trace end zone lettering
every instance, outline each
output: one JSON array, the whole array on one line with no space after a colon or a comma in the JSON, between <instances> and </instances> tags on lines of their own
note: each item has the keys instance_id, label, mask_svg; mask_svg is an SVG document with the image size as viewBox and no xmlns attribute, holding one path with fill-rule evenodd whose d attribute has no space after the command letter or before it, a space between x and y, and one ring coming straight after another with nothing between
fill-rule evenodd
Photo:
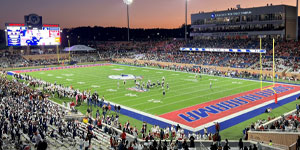
<instances>
[{"instance_id":1,"label":"end zone lettering","mask_svg":"<svg viewBox=\"0 0 300 150\"><path fill-rule=\"evenodd\" d=\"M202 118L206 118L210 116L211 115L216 115L223 112L230 110L234 108L237 108L243 105L249 104L262 99L273 96L275 94L273 90L269 89L268 89L261 91L253 93L254 94L249 94L232 99L217 103L212 105L206 106L204 106L201 108L183 113L177 115L179 116L179 117L187 122L193 122L201 119ZM292 90L295 87L289 86L279 86L273 88L277 94L278 94Z\"/></svg>"}]
</instances>

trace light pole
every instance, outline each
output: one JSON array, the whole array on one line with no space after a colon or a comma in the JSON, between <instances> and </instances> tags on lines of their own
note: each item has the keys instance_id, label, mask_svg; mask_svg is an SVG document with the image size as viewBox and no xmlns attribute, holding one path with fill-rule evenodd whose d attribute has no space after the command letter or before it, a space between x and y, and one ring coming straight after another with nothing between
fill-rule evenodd
<instances>
[{"instance_id":1,"label":"light pole","mask_svg":"<svg viewBox=\"0 0 300 150\"><path fill-rule=\"evenodd\" d=\"M133 0L123 0L123 1L127 6L127 26L128 24L127 29L127 33L128 43L130 41L129 28L130 30L129 16L129 5L132 4Z\"/></svg>"},{"instance_id":2,"label":"light pole","mask_svg":"<svg viewBox=\"0 0 300 150\"><path fill-rule=\"evenodd\" d=\"M298 26L298 0L296 0L296 18L297 16L296 21L296 41L298 41L298 29L299 31Z\"/></svg>"},{"instance_id":3,"label":"light pole","mask_svg":"<svg viewBox=\"0 0 300 150\"><path fill-rule=\"evenodd\" d=\"M185 0L185 41L187 41L187 10L188 0Z\"/></svg>"},{"instance_id":4,"label":"light pole","mask_svg":"<svg viewBox=\"0 0 300 150\"><path fill-rule=\"evenodd\" d=\"M68 43L69 49L68 47L69 53L69 64L71 59L70 50L71 52L70 47L70 43L69 36L67 34Z\"/></svg>"}]
</instances>

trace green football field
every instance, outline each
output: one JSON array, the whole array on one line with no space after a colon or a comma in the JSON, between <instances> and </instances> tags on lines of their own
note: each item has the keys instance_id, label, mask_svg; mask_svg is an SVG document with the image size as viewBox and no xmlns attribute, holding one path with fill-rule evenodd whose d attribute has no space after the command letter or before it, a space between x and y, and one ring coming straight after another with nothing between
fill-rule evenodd
<instances>
[{"instance_id":1,"label":"green football field","mask_svg":"<svg viewBox=\"0 0 300 150\"><path fill-rule=\"evenodd\" d=\"M26 73L29 75L39 79L53 83L62 84L66 86L71 86L76 89L83 90L91 90L92 92L97 91L101 97L104 96L106 100L151 114L155 115L159 115L177 110L205 102L251 90L260 88L260 82L253 81L219 77L214 76L202 75L202 78L195 78L194 74L183 72L179 72L164 70L153 68L146 68L121 65L112 65L108 66L102 66L82 68L45 71ZM112 79L108 77L111 75L120 75L122 74L138 76L144 77L138 82L143 82L147 83L148 79L156 83L158 79L161 83L163 76L165 79L165 84L169 83L169 89L167 89L165 85L166 96L163 96L163 90L161 86L156 86L145 92L138 92L127 89L136 86L133 80L127 80L125 87L123 84L123 80ZM263 86L271 85L271 83L263 83ZM210 81L212 84L212 88L210 88ZM118 86L118 81L119 83L119 89Z\"/></svg>"},{"instance_id":2,"label":"green football field","mask_svg":"<svg viewBox=\"0 0 300 150\"><path fill-rule=\"evenodd\" d=\"M26 73L32 76L40 79L54 83L63 84L67 87L71 85L75 88L82 90L90 89L94 92L96 90L99 94L104 95L107 100L133 108L146 112L157 115L169 112L201 103L236 94L254 89L260 88L260 83L255 81L218 77L214 76L202 75L202 79L195 79L195 74L163 70L155 68L147 68L133 67L121 65L112 65L110 66L105 66L82 68L47 71L34 72ZM294 109L298 101L294 101L284 105L273 110L272 113L267 114L265 113L252 118L226 129L220 132L221 136L230 140L237 140L243 137L243 128L250 126L254 121L266 119L269 117L277 117ZM167 84L169 82L170 89L166 91L166 96L162 97L162 89L157 87L152 89L148 92L141 93L128 90L126 89L135 86L135 85L133 80L128 80L125 87L123 86L123 82L108 78L109 75L119 75L123 74L130 74L144 77L143 82L150 80L154 81L161 80L164 75ZM120 121L123 124L129 120L131 123L139 129L142 127L142 122L127 116L121 114ZM56 97L50 99L61 104L63 101L68 102L72 100L67 98L60 99ZM80 112L85 113L87 109L87 104L83 104L77 108ZM263 83L264 87L270 85L270 83ZM212 89L209 88L209 83L212 82ZM95 118L95 111L93 111L93 115ZM118 90L118 81L120 85ZM150 129L153 126L149 124Z\"/></svg>"}]
</instances>

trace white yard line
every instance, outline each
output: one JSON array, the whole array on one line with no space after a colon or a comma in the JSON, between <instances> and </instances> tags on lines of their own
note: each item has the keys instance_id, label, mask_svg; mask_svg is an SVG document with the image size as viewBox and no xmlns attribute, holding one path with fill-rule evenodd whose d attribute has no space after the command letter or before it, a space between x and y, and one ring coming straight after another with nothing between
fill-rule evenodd
<instances>
[{"instance_id":1,"label":"white yard line","mask_svg":"<svg viewBox=\"0 0 300 150\"><path fill-rule=\"evenodd\" d=\"M206 87L210 85L208 83L207 85L199 86L192 86L184 85L176 86L172 87L174 86L170 87L175 90L177 86L177 89L176 91L180 91L190 89L194 89L200 87ZM133 99L122 101L119 102L128 102L133 101L137 99L146 98L150 97L150 98L154 96L161 95L163 94L160 92L156 94L153 94L140 97L135 98ZM185 95L193 93L197 93L203 91L209 90L209 88L207 89L205 89L197 91L188 92L184 94L181 95ZM222 84L225 86L219 86L216 88L225 87L230 85L232 84ZM169 98L176 97L179 95L173 95L175 96L166 97ZM226 79L225 81L217 82L219 83L228 82ZM115 97L111 99L117 99L122 97ZM183 87L181 86L186 87L188 88L182 88L178 89L178 87Z\"/></svg>"},{"instance_id":2,"label":"white yard line","mask_svg":"<svg viewBox=\"0 0 300 150\"><path fill-rule=\"evenodd\" d=\"M220 91L207 94L195 97L190 97L192 98L185 99L178 101L177 101L170 103L162 105L161 105L147 109L145 109L145 111L152 110L158 108L164 107L170 105L176 104L178 103L187 101L192 100L195 98L199 98L210 95L218 93L222 93L224 92L233 90L238 89L240 88L249 86L257 84L257 83L253 84L246 84L248 85L238 87L225 90L220 90ZM232 94L235 95L237 94ZM183 108L179 109L180 110ZM204 101L203 103L205 103ZM191 107L190 105L189 107Z\"/></svg>"}]
</instances>

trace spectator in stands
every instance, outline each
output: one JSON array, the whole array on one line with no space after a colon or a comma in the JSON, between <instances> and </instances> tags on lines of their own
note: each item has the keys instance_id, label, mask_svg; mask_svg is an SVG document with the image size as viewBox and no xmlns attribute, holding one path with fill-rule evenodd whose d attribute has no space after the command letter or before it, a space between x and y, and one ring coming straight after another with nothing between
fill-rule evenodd
<instances>
[{"instance_id":1,"label":"spectator in stands","mask_svg":"<svg viewBox=\"0 0 300 150\"><path fill-rule=\"evenodd\" d=\"M258 149L255 143L253 146L253 150L258 150Z\"/></svg>"},{"instance_id":2,"label":"spectator in stands","mask_svg":"<svg viewBox=\"0 0 300 150\"><path fill-rule=\"evenodd\" d=\"M296 145L296 149L299 150L300 150L300 137L299 135L297 141Z\"/></svg>"},{"instance_id":3,"label":"spectator in stands","mask_svg":"<svg viewBox=\"0 0 300 150\"><path fill-rule=\"evenodd\" d=\"M39 134L37 130L35 133L35 138L36 148L40 143L41 141L42 143L42 138L40 134Z\"/></svg>"},{"instance_id":4,"label":"spectator in stands","mask_svg":"<svg viewBox=\"0 0 300 150\"><path fill-rule=\"evenodd\" d=\"M121 135L122 142L125 142L126 138L125 128L124 127L123 132Z\"/></svg>"},{"instance_id":5,"label":"spectator in stands","mask_svg":"<svg viewBox=\"0 0 300 150\"><path fill-rule=\"evenodd\" d=\"M270 146L274 145L272 144L272 140L269 141L269 146Z\"/></svg>"},{"instance_id":6,"label":"spectator in stands","mask_svg":"<svg viewBox=\"0 0 300 150\"><path fill-rule=\"evenodd\" d=\"M243 150L243 142L241 138L240 139L238 145L240 150Z\"/></svg>"},{"instance_id":7,"label":"spectator in stands","mask_svg":"<svg viewBox=\"0 0 300 150\"><path fill-rule=\"evenodd\" d=\"M190 147L193 148L195 147L195 143L194 142L195 138L192 134L189 139L190 141Z\"/></svg>"},{"instance_id":8,"label":"spectator in stands","mask_svg":"<svg viewBox=\"0 0 300 150\"><path fill-rule=\"evenodd\" d=\"M218 150L217 144L214 142L211 144L210 150Z\"/></svg>"},{"instance_id":9,"label":"spectator in stands","mask_svg":"<svg viewBox=\"0 0 300 150\"><path fill-rule=\"evenodd\" d=\"M223 150L229 150L230 148L229 144L227 143L226 142L223 148Z\"/></svg>"},{"instance_id":10,"label":"spectator in stands","mask_svg":"<svg viewBox=\"0 0 300 150\"><path fill-rule=\"evenodd\" d=\"M88 150L90 145L89 146L89 141L87 137L86 138L84 142L84 146L85 150Z\"/></svg>"}]
</instances>

